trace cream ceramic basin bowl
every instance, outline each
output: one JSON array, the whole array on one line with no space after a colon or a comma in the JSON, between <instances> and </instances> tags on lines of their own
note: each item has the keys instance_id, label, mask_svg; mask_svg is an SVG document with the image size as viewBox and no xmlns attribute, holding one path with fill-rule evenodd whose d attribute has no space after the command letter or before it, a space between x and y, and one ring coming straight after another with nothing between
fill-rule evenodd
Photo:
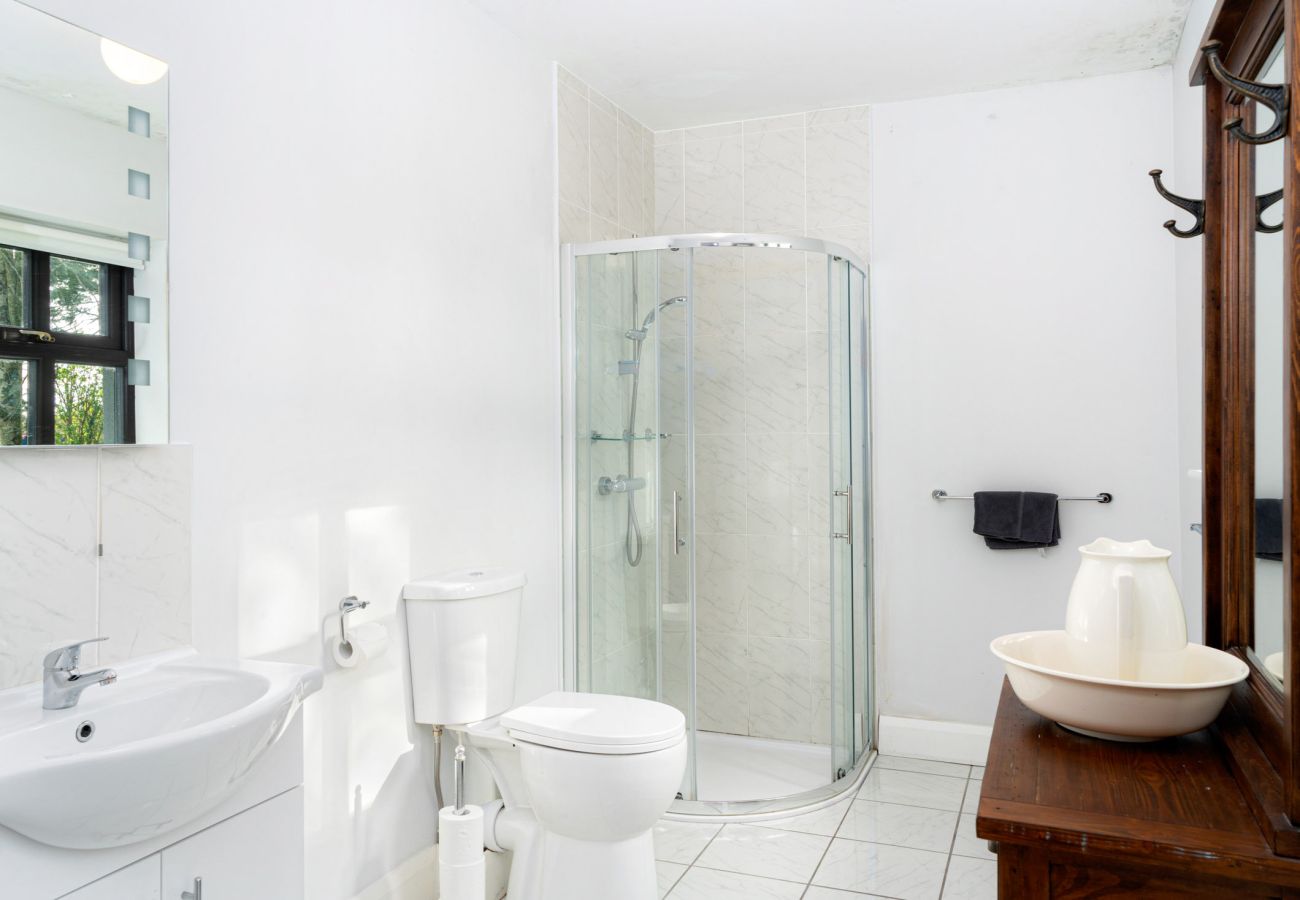
<instances>
[{"instance_id":1,"label":"cream ceramic basin bowl","mask_svg":"<svg viewBox=\"0 0 1300 900\"><path fill-rule=\"evenodd\" d=\"M1194 732L1212 723L1224 706L1233 685L1248 677L1247 665L1229 654L1195 643L1138 669L1139 680L1126 681L1088 673L1076 660L1072 640L1064 630L1017 633L995 639L989 648L1003 662L1015 694L1027 707L1073 731L1100 738L1131 742L1150 741Z\"/></svg>"},{"instance_id":2,"label":"cream ceramic basin bowl","mask_svg":"<svg viewBox=\"0 0 1300 900\"><path fill-rule=\"evenodd\" d=\"M323 685L320 668L267 662L207 659L187 650L157 654L117 666L117 684L85 690L76 708L43 711L40 684L0 691L0 824L39 842L58 847L92 849L127 845L177 828L207 812L227 797L281 735L304 699ZM94 733L83 742L89 722Z\"/></svg>"}]
</instances>

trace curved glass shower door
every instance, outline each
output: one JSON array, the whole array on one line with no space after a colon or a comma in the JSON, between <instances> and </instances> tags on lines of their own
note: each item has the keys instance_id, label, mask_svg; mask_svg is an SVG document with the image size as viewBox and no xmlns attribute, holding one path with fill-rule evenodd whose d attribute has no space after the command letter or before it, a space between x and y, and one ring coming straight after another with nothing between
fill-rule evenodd
<instances>
[{"instance_id":1,"label":"curved glass shower door","mask_svg":"<svg viewBox=\"0 0 1300 900\"><path fill-rule=\"evenodd\" d=\"M691 753L676 812L751 812L786 808L830 797L855 780L869 752L869 553L865 274L844 250L807 239L709 235L612 241L573 247L569 256L567 460L569 464L566 682L573 689L644 697L672 704L686 715Z\"/></svg>"}]
</instances>

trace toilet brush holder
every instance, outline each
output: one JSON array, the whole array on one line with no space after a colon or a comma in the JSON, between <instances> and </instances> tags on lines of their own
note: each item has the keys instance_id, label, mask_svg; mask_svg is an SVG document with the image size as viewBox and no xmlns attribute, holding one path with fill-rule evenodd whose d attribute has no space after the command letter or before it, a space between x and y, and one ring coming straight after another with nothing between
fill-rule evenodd
<instances>
[{"instance_id":1,"label":"toilet brush holder","mask_svg":"<svg viewBox=\"0 0 1300 900\"><path fill-rule=\"evenodd\" d=\"M484 814L481 806L464 804L464 772L465 750L464 745L458 745L455 752L454 779L455 804L440 809L438 826L440 895L441 900L483 900L486 891L484 836Z\"/></svg>"}]
</instances>

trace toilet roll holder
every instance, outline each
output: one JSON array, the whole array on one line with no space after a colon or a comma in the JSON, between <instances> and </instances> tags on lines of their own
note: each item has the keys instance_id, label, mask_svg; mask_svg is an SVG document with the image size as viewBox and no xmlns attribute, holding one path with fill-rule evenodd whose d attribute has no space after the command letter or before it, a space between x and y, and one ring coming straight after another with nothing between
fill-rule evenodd
<instances>
[{"instance_id":1,"label":"toilet roll holder","mask_svg":"<svg viewBox=\"0 0 1300 900\"><path fill-rule=\"evenodd\" d=\"M347 629L347 616L351 613L369 606L371 601L361 601L355 596L349 596L342 599L339 604L340 615L339 619L341 640L344 645L350 646L350 641Z\"/></svg>"}]
</instances>

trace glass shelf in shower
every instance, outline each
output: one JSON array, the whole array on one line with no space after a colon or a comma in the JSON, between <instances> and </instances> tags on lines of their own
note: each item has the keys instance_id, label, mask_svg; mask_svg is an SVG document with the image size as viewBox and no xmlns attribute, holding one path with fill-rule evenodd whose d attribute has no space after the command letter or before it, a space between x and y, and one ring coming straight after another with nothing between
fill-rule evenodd
<instances>
[{"instance_id":1,"label":"glass shelf in shower","mask_svg":"<svg viewBox=\"0 0 1300 900\"><path fill-rule=\"evenodd\" d=\"M592 432L589 438L593 441L625 442L636 441L651 441L670 438L671 434L660 434L648 433L637 435L608 435L597 432Z\"/></svg>"}]
</instances>

